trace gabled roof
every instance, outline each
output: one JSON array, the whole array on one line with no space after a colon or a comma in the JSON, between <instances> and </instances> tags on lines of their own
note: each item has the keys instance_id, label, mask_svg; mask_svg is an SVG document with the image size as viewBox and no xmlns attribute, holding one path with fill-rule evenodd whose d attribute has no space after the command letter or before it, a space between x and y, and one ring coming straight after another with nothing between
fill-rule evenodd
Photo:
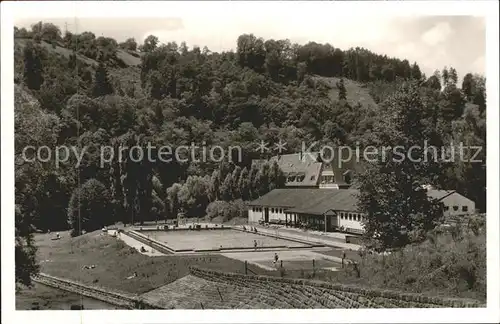
<instances>
[{"instance_id":1,"label":"gabled roof","mask_svg":"<svg viewBox=\"0 0 500 324\"><path fill-rule=\"evenodd\" d=\"M264 163L268 162L272 165L275 161L287 177L286 182L286 186L295 186L299 187L304 186L316 186L318 183L322 166L322 162L318 162L318 153L306 153L304 154L298 153L289 154L274 156L268 160L253 160L252 165L260 166ZM289 181L288 176L292 175L295 177L294 181ZM298 181L298 176L304 177L302 181Z\"/></svg>"},{"instance_id":2,"label":"gabled roof","mask_svg":"<svg viewBox=\"0 0 500 324\"><path fill-rule=\"evenodd\" d=\"M323 167L323 171L332 171L334 175L335 179L335 183L339 185L348 185L345 180L345 177L348 173L350 177L354 177L356 173L361 173L364 169L362 163L358 159L355 152L341 149L336 149L331 157L327 155L329 151L326 151L323 157L325 163Z\"/></svg>"},{"instance_id":3,"label":"gabled roof","mask_svg":"<svg viewBox=\"0 0 500 324\"><path fill-rule=\"evenodd\" d=\"M318 189L321 190L331 191L331 195L328 195L323 199L315 201L311 201L303 205L297 205L297 207L286 210L293 213L319 215L323 215L327 211L331 209L337 211L353 211L353 212L358 210L357 205L357 196L360 192L358 190L350 189L340 189L336 190L328 189Z\"/></svg>"},{"instance_id":4,"label":"gabled roof","mask_svg":"<svg viewBox=\"0 0 500 324\"><path fill-rule=\"evenodd\" d=\"M356 195L359 191L348 189L289 189L276 189L257 199L249 203L250 206L277 207L286 208L286 210L295 213L316 214L321 215L330 209L346 211L357 211L357 202Z\"/></svg>"},{"instance_id":5,"label":"gabled roof","mask_svg":"<svg viewBox=\"0 0 500 324\"><path fill-rule=\"evenodd\" d=\"M299 189L286 188L284 189L276 189L257 199L249 203L250 206L277 207L285 208L287 212L301 214L322 215L329 210L354 212L359 210L357 206L359 190L353 189ZM429 197L441 200L457 192L452 190L429 190L427 193ZM461 196L465 199L469 199L468 198Z\"/></svg>"},{"instance_id":6,"label":"gabled roof","mask_svg":"<svg viewBox=\"0 0 500 324\"><path fill-rule=\"evenodd\" d=\"M443 190L431 189L427 191L427 195L432 198L439 200L441 200L447 197L456 192L457 191L451 190Z\"/></svg>"},{"instance_id":7,"label":"gabled roof","mask_svg":"<svg viewBox=\"0 0 500 324\"><path fill-rule=\"evenodd\" d=\"M286 187L313 187L319 185L322 171L332 171L335 177L335 184L341 185L349 185L345 180L345 175L350 172L355 173L350 176L363 171L362 163L359 163L355 154L346 150L339 149L332 152L333 156L328 156L328 149L323 156L318 152L297 153L274 156L268 160L262 159L252 161L252 165L259 166L267 162L272 163L277 162L280 168L286 175L292 176L303 175L302 181L297 181L300 179L295 179L290 182L287 176Z\"/></svg>"},{"instance_id":8,"label":"gabled roof","mask_svg":"<svg viewBox=\"0 0 500 324\"><path fill-rule=\"evenodd\" d=\"M275 189L268 193L247 204L253 206L276 207L291 208L302 205L321 200L331 195L336 190L328 189L311 189L301 188L303 189L295 188L286 188L282 189Z\"/></svg>"}]
</instances>

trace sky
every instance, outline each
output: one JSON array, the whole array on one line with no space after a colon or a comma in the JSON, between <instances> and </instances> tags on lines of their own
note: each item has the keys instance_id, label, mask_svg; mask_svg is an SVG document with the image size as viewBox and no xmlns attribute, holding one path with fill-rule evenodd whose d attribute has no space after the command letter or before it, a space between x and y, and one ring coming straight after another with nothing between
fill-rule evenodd
<instances>
[{"instance_id":1,"label":"sky","mask_svg":"<svg viewBox=\"0 0 500 324\"><path fill-rule=\"evenodd\" d=\"M460 80L467 72L485 74L486 30L484 17L464 16L424 16L408 15L404 16L386 15L352 15L334 14L317 10L311 13L292 6L281 14L265 14L257 15L245 11L243 6L238 12L238 7L227 13L220 12L216 15L201 14L198 10L191 14L186 11L181 14L167 15L163 18L137 17L124 18L114 17L94 17L69 16L65 18L35 17L15 19L14 24L19 27L27 27L39 20L56 23L64 31L66 27L73 32L91 31L98 36L114 37L117 41L122 41L129 37L133 37L139 42L152 33L163 43L174 41L180 44L183 40L190 46L197 45L201 47L206 46L213 51L229 50L235 49L238 36L245 33L251 33L265 39L289 39L293 42L304 44L310 41L330 44L345 50L351 47L364 47L374 52L418 63L424 73L429 76L437 69L441 70L446 66L455 68L458 72Z\"/></svg>"}]
</instances>

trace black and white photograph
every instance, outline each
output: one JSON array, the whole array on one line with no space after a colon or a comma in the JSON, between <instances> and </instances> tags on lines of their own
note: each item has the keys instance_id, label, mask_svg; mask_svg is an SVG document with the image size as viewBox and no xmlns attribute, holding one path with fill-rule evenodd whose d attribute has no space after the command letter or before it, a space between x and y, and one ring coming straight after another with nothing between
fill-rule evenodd
<instances>
[{"instance_id":1,"label":"black and white photograph","mask_svg":"<svg viewBox=\"0 0 500 324\"><path fill-rule=\"evenodd\" d=\"M2 307L10 316L1 322L129 323L202 322L401 322L495 322L499 319L498 98L498 3L493 1L295 2L197 2L97 1L91 2L2 2L2 284Z\"/></svg>"}]
</instances>

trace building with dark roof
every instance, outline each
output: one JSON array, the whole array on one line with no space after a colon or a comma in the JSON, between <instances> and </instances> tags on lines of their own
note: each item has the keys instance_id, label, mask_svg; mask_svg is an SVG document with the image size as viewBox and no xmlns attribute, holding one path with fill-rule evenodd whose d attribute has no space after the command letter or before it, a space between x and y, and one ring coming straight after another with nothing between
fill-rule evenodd
<instances>
[{"instance_id":1,"label":"building with dark roof","mask_svg":"<svg viewBox=\"0 0 500 324\"><path fill-rule=\"evenodd\" d=\"M318 230L329 231L341 230L353 233L363 233L362 223L365 216L357 207L359 191L354 189L341 189L337 190L319 189L286 188L284 189L276 189L253 201L248 204L249 223L263 222L268 223L281 223L292 226L299 226L304 223ZM434 190L428 190L428 196L436 199L442 203L444 215L461 215L475 212L474 202L454 191Z\"/></svg>"},{"instance_id":2,"label":"building with dark roof","mask_svg":"<svg viewBox=\"0 0 500 324\"><path fill-rule=\"evenodd\" d=\"M257 199L249 203L249 210L248 211L250 223L264 222L272 222L282 223L293 226L297 226L308 223L312 227L321 230L328 231L332 231L341 227L349 231L356 233L362 232L362 213L358 212L357 205L357 195L358 191L353 189L340 189L336 190L320 189L284 188L286 189L276 189Z\"/></svg>"},{"instance_id":3,"label":"building with dark roof","mask_svg":"<svg viewBox=\"0 0 500 324\"><path fill-rule=\"evenodd\" d=\"M455 216L459 216L468 214L476 212L475 207L475 202L453 190L440 190L432 189L427 192L429 196L440 201L443 205L443 213L445 217Z\"/></svg>"},{"instance_id":4,"label":"building with dark roof","mask_svg":"<svg viewBox=\"0 0 500 324\"><path fill-rule=\"evenodd\" d=\"M342 153L338 154L333 154L333 157L326 156L318 152L308 153L297 153L274 156L267 160L253 160L252 165L260 166L262 164L267 162L272 163L276 162L285 175L286 179L285 187L292 188L307 188L344 189L349 188L355 173L359 170L360 164L357 162L355 157L348 158L346 150ZM339 157L343 153L343 158Z\"/></svg>"}]
</instances>

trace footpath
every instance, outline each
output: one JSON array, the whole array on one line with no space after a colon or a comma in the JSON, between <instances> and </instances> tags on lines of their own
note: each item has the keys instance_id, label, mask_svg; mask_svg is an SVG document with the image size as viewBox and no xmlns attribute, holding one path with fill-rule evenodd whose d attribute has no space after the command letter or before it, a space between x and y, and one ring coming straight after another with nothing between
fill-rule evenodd
<instances>
[{"instance_id":1,"label":"footpath","mask_svg":"<svg viewBox=\"0 0 500 324\"><path fill-rule=\"evenodd\" d=\"M256 227L259 232L286 238L293 238L311 243L322 244L326 246L348 250L356 251L362 247L356 244L342 242L340 237L336 237L328 235L323 235L317 234L313 232L305 232L301 230L289 228L271 228L256 225L258 226L251 225L251 227ZM241 228L244 226L238 226Z\"/></svg>"}]
</instances>

